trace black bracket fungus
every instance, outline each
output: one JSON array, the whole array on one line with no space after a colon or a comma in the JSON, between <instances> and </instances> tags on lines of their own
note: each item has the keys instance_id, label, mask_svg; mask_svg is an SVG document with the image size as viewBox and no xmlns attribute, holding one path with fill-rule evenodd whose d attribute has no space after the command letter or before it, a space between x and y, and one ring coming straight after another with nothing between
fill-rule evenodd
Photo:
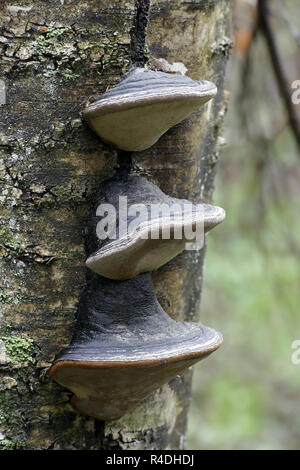
<instances>
[{"instance_id":1,"label":"black bracket fungus","mask_svg":"<svg viewBox=\"0 0 300 470\"><path fill-rule=\"evenodd\" d=\"M153 391L169 381L182 371L215 351L222 344L222 337L220 333L199 323L174 321L161 307L156 298L151 276L148 272L126 281L113 281L97 275L89 282L81 297L75 333L71 344L58 357L50 369L50 375L59 383L73 392L72 405L80 412L100 420L111 420L119 418L136 406L139 402Z\"/></svg>"},{"instance_id":2,"label":"black bracket fungus","mask_svg":"<svg viewBox=\"0 0 300 470\"><path fill-rule=\"evenodd\" d=\"M121 149L129 151L141 151L152 146L166 131L184 119L217 94L217 88L213 83L206 81L195 81L188 77L140 68L135 68L115 87L103 94L83 111L83 116L89 125L105 142L110 143Z\"/></svg>"},{"instance_id":3,"label":"black bracket fungus","mask_svg":"<svg viewBox=\"0 0 300 470\"><path fill-rule=\"evenodd\" d=\"M88 248L89 256L86 263L89 268L102 276L117 280L125 280L133 277L141 273L154 271L185 249L186 243L199 239L203 239L204 233L210 230L225 219L225 212L222 208L202 203L194 204L189 201L168 197L159 188L142 177L134 176L129 176L126 181L115 181L102 185L101 192L97 200L97 206L88 221L89 236L92 241ZM106 239L100 238L107 235Z\"/></svg>"},{"instance_id":4,"label":"black bracket fungus","mask_svg":"<svg viewBox=\"0 0 300 470\"><path fill-rule=\"evenodd\" d=\"M220 333L199 323L174 321L162 308L156 298L150 272L157 269L186 248L186 242L200 241L202 247L204 234L225 219L225 211L219 207L201 203L194 204L185 200L172 198L164 194L158 187L141 177L129 175L130 152L143 150L151 146L170 128L185 118L214 96L217 90L214 84L206 81L194 81L187 77L135 68L118 85L101 96L82 113L92 129L106 142L114 145L123 151L120 156L126 162L121 167L119 177L102 184L96 199L96 205L88 218L86 226L85 246L88 257L86 264L90 268L86 287L81 295L75 332L70 345L59 354L48 372L56 381L73 392L72 404L80 413L105 421L119 418L136 406L141 400L185 369L209 355L221 345L222 337Z\"/></svg>"}]
</instances>

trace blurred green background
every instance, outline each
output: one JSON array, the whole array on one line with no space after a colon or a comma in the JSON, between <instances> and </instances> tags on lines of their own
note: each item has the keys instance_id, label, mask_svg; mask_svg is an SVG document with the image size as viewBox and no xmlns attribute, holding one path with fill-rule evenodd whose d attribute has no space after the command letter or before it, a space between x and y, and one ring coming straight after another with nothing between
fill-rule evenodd
<instances>
[{"instance_id":1,"label":"blurred green background","mask_svg":"<svg viewBox=\"0 0 300 470\"><path fill-rule=\"evenodd\" d=\"M300 366L292 363L292 342L300 339L300 161L299 148L289 126L287 113L278 91L276 80L264 38L258 28L246 48L240 38L257 29L254 7L255 1L238 0L236 4L234 27L236 44L228 66L227 83L231 96L224 132L228 145L220 153L215 186L214 203L225 208L227 213L226 222L209 234L204 273L204 281L201 305L201 322L224 333L224 343L220 350L194 368L193 393L189 419L187 449L300 449ZM272 2L271 20L288 85L300 78L299 42L293 31L300 31L300 4L292 0L284 2L286 18L282 18L282 2ZM294 108L299 116L300 104Z\"/></svg>"}]
</instances>

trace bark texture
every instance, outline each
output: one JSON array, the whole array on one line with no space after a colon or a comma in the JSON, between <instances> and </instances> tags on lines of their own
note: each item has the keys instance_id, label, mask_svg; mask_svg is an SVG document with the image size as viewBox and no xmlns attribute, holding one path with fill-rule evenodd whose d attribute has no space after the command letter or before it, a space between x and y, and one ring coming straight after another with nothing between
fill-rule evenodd
<instances>
[{"instance_id":1,"label":"bark texture","mask_svg":"<svg viewBox=\"0 0 300 470\"><path fill-rule=\"evenodd\" d=\"M118 421L105 424L77 414L69 404L70 394L51 380L46 372L56 354L70 342L79 295L85 283L85 256L82 232L86 215L92 206L97 187L105 180L123 172L141 175L156 184L168 195L193 200L211 201L216 163L218 159L218 140L225 111L224 86L225 65L231 43L229 28L232 2L225 0L136 0L120 0L112 2L105 0L14 0L2 0L0 7L0 78L6 83L7 103L1 107L0 148L0 218L1 285L0 380L0 449L174 449L184 447L188 406L191 383L191 370L184 373L146 399L138 408ZM117 83L122 75L134 64L139 66L149 61L154 67L158 58L184 63L191 78L211 80L217 84L219 91L213 102L170 130L150 149L129 156L104 145L80 118L80 111L87 102ZM158 298L164 309L175 319L198 320L203 258L202 252L185 252L153 274Z\"/></svg>"}]
</instances>

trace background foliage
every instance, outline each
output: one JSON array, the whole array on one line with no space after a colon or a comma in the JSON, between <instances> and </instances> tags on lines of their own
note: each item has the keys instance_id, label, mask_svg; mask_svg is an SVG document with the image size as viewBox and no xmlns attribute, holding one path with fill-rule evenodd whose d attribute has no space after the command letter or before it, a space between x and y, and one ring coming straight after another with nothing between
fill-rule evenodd
<instances>
[{"instance_id":1,"label":"background foliage","mask_svg":"<svg viewBox=\"0 0 300 470\"><path fill-rule=\"evenodd\" d=\"M225 133L228 143L220 158L214 202L227 210L227 218L223 225L209 234L202 300L202 322L223 332L224 346L206 361L195 367L193 394L188 433L188 448L197 449L300 449L300 425L299 402L300 367L291 363L292 342L300 338L300 273L299 264L300 242L300 184L299 148L289 125L288 115L280 96L268 49L258 24L254 1L236 0L235 21L235 46L228 69L227 79L231 97L226 123ZM271 1L270 19L289 89L293 81L300 78L299 32L300 28L300 5L292 0L284 2ZM299 104L294 111L299 114Z\"/></svg>"}]
</instances>

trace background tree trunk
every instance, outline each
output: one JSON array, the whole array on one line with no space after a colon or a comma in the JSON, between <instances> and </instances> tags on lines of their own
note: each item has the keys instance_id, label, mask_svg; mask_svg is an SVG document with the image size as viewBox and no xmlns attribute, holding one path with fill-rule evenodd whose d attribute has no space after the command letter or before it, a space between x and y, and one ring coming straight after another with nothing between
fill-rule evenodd
<instances>
[{"instance_id":1,"label":"background tree trunk","mask_svg":"<svg viewBox=\"0 0 300 470\"><path fill-rule=\"evenodd\" d=\"M211 199L218 149L217 142L225 110L224 89L224 70L229 48L231 5L228 0L169 0L119 0L115 3L104 0L14 0L2 0L0 8L0 42L1 54L0 77L6 82L7 104L1 107L0 151L1 207L0 247L1 251L1 331L0 354L1 378L0 447L6 449L175 449L184 447L188 405L191 386L191 371L182 374L148 398L136 409L118 421L105 424L77 414L69 403L70 395L45 374L56 354L70 342L79 294L85 283L85 256L82 235L84 219L92 204L96 189L102 181L124 171L145 176L170 196L207 201ZM220 90L213 102L170 130L151 148L127 159L102 143L80 118L80 111L89 98L96 96L118 83L121 75L131 67L161 57L171 62L183 62L192 78L213 80ZM197 320L203 258L202 252L185 252L153 274L159 300L166 311L175 319Z\"/></svg>"}]
</instances>

